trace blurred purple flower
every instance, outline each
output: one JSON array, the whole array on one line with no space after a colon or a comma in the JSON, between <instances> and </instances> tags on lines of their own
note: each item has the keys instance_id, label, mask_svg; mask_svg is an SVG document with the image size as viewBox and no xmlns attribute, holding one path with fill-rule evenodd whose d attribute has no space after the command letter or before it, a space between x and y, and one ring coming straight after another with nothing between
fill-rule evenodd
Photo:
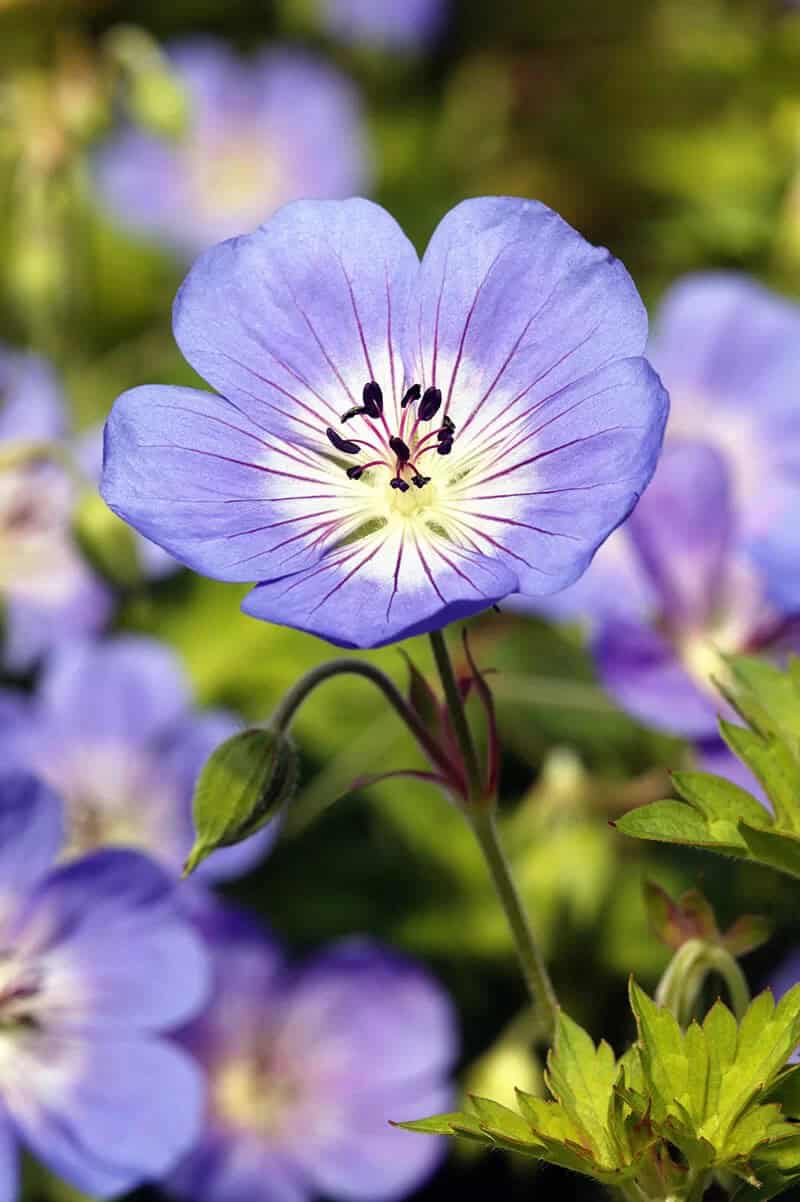
<instances>
[{"instance_id":1,"label":"blurred purple flower","mask_svg":"<svg viewBox=\"0 0 800 1202\"><path fill-rule=\"evenodd\" d=\"M667 397L642 354L647 318L628 272L607 251L593 247L544 205L507 197L464 201L441 221L421 262L393 218L370 201L300 202L287 206L255 234L222 244L200 257L178 293L173 327L185 357L222 395L157 385L135 389L118 398L107 426L103 494L113 510L196 571L228 581L263 581L243 602L247 614L309 631L341 646L373 647L441 627L517 592L536 594L562 589L584 571L598 545L629 512L655 469L667 411Z\"/></svg>"},{"instance_id":2,"label":"blurred purple flower","mask_svg":"<svg viewBox=\"0 0 800 1202\"><path fill-rule=\"evenodd\" d=\"M729 475L731 504L736 509L737 548L747 553L761 570L771 600L782 610L800 608L800 464L800 307L742 276L722 272L686 276L665 295L647 352L669 391L671 404L666 440L695 441L712 446L723 458ZM614 535L576 587L528 608L555 618L585 618L592 622L647 605L652 598L641 592L641 575L635 567L635 554L624 530Z\"/></svg>"},{"instance_id":3,"label":"blurred purple flower","mask_svg":"<svg viewBox=\"0 0 800 1202\"><path fill-rule=\"evenodd\" d=\"M399 50L412 49L434 39L443 25L448 5L448 0L382 0L319 0L321 19L331 33L341 40L358 44L375 45Z\"/></svg>"},{"instance_id":4,"label":"blurred purple flower","mask_svg":"<svg viewBox=\"0 0 800 1202\"><path fill-rule=\"evenodd\" d=\"M594 649L602 682L623 707L649 725L698 740L715 738L722 702L711 678L725 676L724 654L778 651L796 638L795 626L769 603L763 578L737 549L739 542L731 475L724 458L708 444L674 441L666 446L654 481L625 527L636 565L648 592L648 604L636 613L632 604L600 623L594 639Z\"/></svg>"},{"instance_id":5,"label":"blurred purple flower","mask_svg":"<svg viewBox=\"0 0 800 1202\"><path fill-rule=\"evenodd\" d=\"M224 43L208 38L177 43L169 54L178 77L187 89L191 113L189 130L181 142L172 142L135 128L126 128L100 151L96 166L97 186L106 205L123 224L190 255L222 239L251 231L287 201L304 196L332 198L363 191L369 184L369 161L359 99L352 81L325 63L297 51L279 49L265 52L249 64L240 60Z\"/></svg>"},{"instance_id":6,"label":"blurred purple flower","mask_svg":"<svg viewBox=\"0 0 800 1202\"><path fill-rule=\"evenodd\" d=\"M457 1050L455 1015L443 990L419 967L366 941L349 941L329 949L298 970L288 971L276 946L239 914L215 905L201 920L215 957L217 988L213 1003L186 1032L185 1043L209 1074L209 1089L205 1136L166 1183L168 1191L196 1202L302 1202L320 1194L347 1202L383 1202L409 1194L431 1174L445 1153L441 1143L389 1128L388 1121L449 1108L453 1093L449 1078Z\"/></svg>"},{"instance_id":7,"label":"blurred purple flower","mask_svg":"<svg viewBox=\"0 0 800 1202\"><path fill-rule=\"evenodd\" d=\"M5 664L16 672L25 669L53 646L98 630L107 622L111 608L111 595L83 561L70 529L76 489L66 470L52 461L41 460L7 467L0 470L0 590L6 609ZM14 444L62 442L66 432L65 402L50 366L36 355L15 352L0 346L0 456L12 451Z\"/></svg>"},{"instance_id":8,"label":"blurred purple flower","mask_svg":"<svg viewBox=\"0 0 800 1202\"><path fill-rule=\"evenodd\" d=\"M174 653L163 644L145 637L125 635L97 643L79 643L54 651L45 664L35 696L1 693L0 755L3 763L35 772L63 796L66 812L66 851L71 856L111 844L144 849L174 872L180 871L193 842L191 802L196 777L209 753L240 726L236 719L226 712L193 710L189 685ZM274 823L244 843L212 855L199 875L220 879L246 871L264 854L275 833Z\"/></svg>"},{"instance_id":9,"label":"blurred purple flower","mask_svg":"<svg viewBox=\"0 0 800 1202\"><path fill-rule=\"evenodd\" d=\"M78 1190L95 1198L115 1196L146 1180L160 1178L194 1144L202 1118L203 1084L199 1071L186 1052L161 1035L192 1018L208 996L208 958L199 938L174 907L172 882L149 859L132 852L106 850L55 870L51 866L61 847L62 817L58 799L30 776L0 777L0 941L2 945L0 995L0 1188L4 1202L12 1202L18 1195L17 1139Z\"/></svg>"}]
</instances>

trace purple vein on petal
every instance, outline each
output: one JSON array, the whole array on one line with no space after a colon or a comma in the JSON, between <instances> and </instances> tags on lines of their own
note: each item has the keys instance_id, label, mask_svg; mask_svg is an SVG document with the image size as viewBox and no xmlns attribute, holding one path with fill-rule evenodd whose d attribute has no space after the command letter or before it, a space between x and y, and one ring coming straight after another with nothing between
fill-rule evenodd
<instances>
[{"instance_id":1,"label":"purple vein on petal","mask_svg":"<svg viewBox=\"0 0 800 1202\"><path fill-rule=\"evenodd\" d=\"M386 621L389 622L392 606L399 589L399 580L404 550L405 540L405 530L402 530L400 537L398 551L393 574L393 586L391 595L387 606L386 615Z\"/></svg>"},{"instance_id":2,"label":"purple vein on petal","mask_svg":"<svg viewBox=\"0 0 800 1202\"><path fill-rule=\"evenodd\" d=\"M441 592L430 568L424 556L417 537L415 534L414 539L415 548L426 576L435 592L443 604L447 604L446 599Z\"/></svg>"},{"instance_id":3,"label":"purple vein on petal","mask_svg":"<svg viewBox=\"0 0 800 1202\"><path fill-rule=\"evenodd\" d=\"M310 612L311 614L315 613L337 593L369 562L380 552L386 543L387 538L383 538L378 545L370 550L365 557L330 590Z\"/></svg>"},{"instance_id":4,"label":"purple vein on petal","mask_svg":"<svg viewBox=\"0 0 800 1202\"><path fill-rule=\"evenodd\" d=\"M590 441L595 438L625 429L630 429L634 427L614 426L590 434L578 437L567 442L540 452L538 454L473 483L473 487L479 487L493 480L512 473L539 460L573 447Z\"/></svg>"},{"instance_id":5,"label":"purple vein on petal","mask_svg":"<svg viewBox=\"0 0 800 1202\"><path fill-rule=\"evenodd\" d=\"M501 248L494 257L477 287L466 316L460 337L456 358L451 374L444 411L444 415L448 415L458 372L460 368L467 336L481 293L497 263L504 252L504 248Z\"/></svg>"}]
</instances>

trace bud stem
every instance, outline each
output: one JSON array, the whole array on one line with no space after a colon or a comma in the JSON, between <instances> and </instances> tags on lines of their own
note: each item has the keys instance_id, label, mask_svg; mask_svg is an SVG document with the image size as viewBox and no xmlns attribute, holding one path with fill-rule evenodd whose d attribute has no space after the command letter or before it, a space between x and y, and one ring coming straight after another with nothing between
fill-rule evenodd
<instances>
[{"instance_id":1,"label":"bud stem","mask_svg":"<svg viewBox=\"0 0 800 1202\"><path fill-rule=\"evenodd\" d=\"M742 1019L750 1003L750 992L744 973L735 958L724 947L698 939L691 939L681 946L668 965L659 983L655 996L656 1003L672 1011L682 1028L688 1026L705 979L710 973L717 973L725 982L732 1007L738 1021Z\"/></svg>"},{"instance_id":2,"label":"bud stem","mask_svg":"<svg viewBox=\"0 0 800 1202\"><path fill-rule=\"evenodd\" d=\"M284 695L270 719L272 727L280 732L287 732L298 710L311 693L321 684L335 676L348 674L361 676L368 680L380 690L410 731L433 764L449 777L453 774L453 767L417 715L391 680L383 671L367 661L351 658L339 658L322 664L308 672Z\"/></svg>"}]
</instances>

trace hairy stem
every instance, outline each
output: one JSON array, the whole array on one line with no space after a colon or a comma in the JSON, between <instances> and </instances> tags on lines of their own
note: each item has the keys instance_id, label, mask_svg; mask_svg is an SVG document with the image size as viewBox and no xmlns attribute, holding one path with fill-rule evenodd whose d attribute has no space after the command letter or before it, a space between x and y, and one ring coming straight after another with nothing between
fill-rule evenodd
<instances>
[{"instance_id":1,"label":"hairy stem","mask_svg":"<svg viewBox=\"0 0 800 1202\"><path fill-rule=\"evenodd\" d=\"M520 966L544 1035L549 1043L553 1040L558 1010L558 1001L541 953L532 931L507 860L499 841L494 815L491 811L478 810L467 815L482 851L498 897L505 913L514 941Z\"/></svg>"}]
</instances>

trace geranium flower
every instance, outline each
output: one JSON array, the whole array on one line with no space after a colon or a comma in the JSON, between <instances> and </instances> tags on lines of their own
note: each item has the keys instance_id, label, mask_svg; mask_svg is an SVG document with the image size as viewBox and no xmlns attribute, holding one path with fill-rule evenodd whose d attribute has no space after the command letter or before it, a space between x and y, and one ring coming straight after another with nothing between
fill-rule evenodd
<instances>
[{"instance_id":1,"label":"geranium flower","mask_svg":"<svg viewBox=\"0 0 800 1202\"><path fill-rule=\"evenodd\" d=\"M449 5L447 0L404 0L403 4L392 0L319 0L320 17L329 32L341 40L357 44L374 45L399 50L412 49L431 41L442 27Z\"/></svg>"},{"instance_id":2,"label":"geranium flower","mask_svg":"<svg viewBox=\"0 0 800 1202\"><path fill-rule=\"evenodd\" d=\"M0 590L5 608L5 664L15 671L24 670L53 646L101 629L111 614L111 594L83 561L72 533L72 519L77 489L66 469L47 457L14 462L13 454L26 446L62 443L66 435L66 408L60 388L49 363L37 356L0 347L0 457L13 456L0 471Z\"/></svg>"},{"instance_id":3,"label":"geranium flower","mask_svg":"<svg viewBox=\"0 0 800 1202\"><path fill-rule=\"evenodd\" d=\"M178 79L186 88L190 110L189 129L180 141L171 141L132 127L125 128L97 154L96 179L102 201L124 226L156 238L190 255L224 238L249 231L286 201L302 196L339 197L362 191L368 184L369 166L359 98L351 81L326 63L295 50L277 49L262 53L249 64L237 57L224 43L207 37L176 43L168 53Z\"/></svg>"},{"instance_id":4,"label":"geranium flower","mask_svg":"<svg viewBox=\"0 0 800 1202\"><path fill-rule=\"evenodd\" d=\"M103 851L56 869L51 866L61 847L62 818L57 798L31 777L0 777L0 1187L4 1201L13 1202L18 1193L17 1142L22 1141L36 1156L84 1194L97 1198L114 1196L167 1172L194 1142L201 1122L204 1090L200 1073L185 1051L166 1039L163 1034L192 1018L206 999L209 982L208 960L201 941L175 907L171 880L149 859L133 852Z\"/></svg>"},{"instance_id":5,"label":"geranium flower","mask_svg":"<svg viewBox=\"0 0 800 1202\"><path fill-rule=\"evenodd\" d=\"M64 855L73 856L101 847L124 846L146 850L173 872L180 872L193 843L191 804L196 779L211 750L240 727L233 715L220 710L198 711L193 708L189 684L174 652L154 639L125 634L98 643L78 642L54 652L46 662L33 697L7 692L1 695L3 720L0 726L0 751L4 763L32 771L49 783L64 798L66 831ZM206 862L205 875L219 879L246 871L264 854L276 831L273 823L251 839L233 848L220 850Z\"/></svg>"},{"instance_id":6,"label":"geranium flower","mask_svg":"<svg viewBox=\"0 0 800 1202\"><path fill-rule=\"evenodd\" d=\"M175 333L183 354L221 395L157 386L134 389L117 400L107 426L103 494L113 510L193 569L223 580L262 582L243 602L246 613L317 634L341 646L372 647L444 626L518 592L536 595L565 587L583 572L600 543L630 511L653 473L669 403L656 375L641 355L646 339L646 314L626 270L605 251L591 246L553 212L534 201L493 198L466 201L443 218L421 263L394 219L369 201L300 202L287 206L255 234L224 243L200 257L182 286L175 305Z\"/></svg>"},{"instance_id":7,"label":"geranium flower","mask_svg":"<svg viewBox=\"0 0 800 1202\"><path fill-rule=\"evenodd\" d=\"M456 1021L448 996L419 966L366 941L350 941L331 947L300 968L289 970L276 944L240 914L208 903L200 921L213 954L217 984L212 1003L185 1033L185 1044L209 1074L208 1102L204 1135L186 1159L165 1182L168 1192L195 1202L276 1202L302 1202L320 1195L348 1202L384 1202L410 1194L430 1176L445 1152L441 1143L390 1129L389 1119L450 1106L453 1090L448 1078L457 1052Z\"/></svg>"},{"instance_id":8,"label":"geranium flower","mask_svg":"<svg viewBox=\"0 0 800 1202\"><path fill-rule=\"evenodd\" d=\"M724 654L778 652L797 638L797 625L769 602L767 582L740 550L732 479L724 458L707 444L674 440L666 445L653 483L625 527L630 552L625 571L638 573L642 584L629 594L644 599L637 613L632 603L598 625L593 645L602 682L624 708L651 726L699 740L716 737L718 715L724 706L712 677L725 678ZM617 582L620 589L626 588L626 575Z\"/></svg>"},{"instance_id":9,"label":"geranium flower","mask_svg":"<svg viewBox=\"0 0 800 1202\"><path fill-rule=\"evenodd\" d=\"M739 274L716 272L692 274L675 283L662 302L647 353L669 390L671 403L667 440L703 442L723 457L729 477L730 501L736 512L736 543L760 569L774 602L782 609L800 607L800 538L796 516L800 507L800 307ZM535 606L536 610L559 619L582 618L592 622L630 610L635 613L648 603L625 530L612 536L583 578L572 588Z\"/></svg>"}]
</instances>

